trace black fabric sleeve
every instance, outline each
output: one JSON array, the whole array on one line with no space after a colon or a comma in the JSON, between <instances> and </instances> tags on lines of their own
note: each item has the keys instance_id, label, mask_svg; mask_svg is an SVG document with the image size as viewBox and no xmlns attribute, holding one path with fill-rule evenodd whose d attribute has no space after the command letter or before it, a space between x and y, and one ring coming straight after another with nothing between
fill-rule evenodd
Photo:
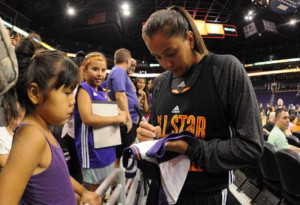
<instances>
[{"instance_id":1,"label":"black fabric sleeve","mask_svg":"<svg viewBox=\"0 0 300 205\"><path fill-rule=\"evenodd\" d=\"M251 163L260 158L263 151L263 133L262 124L257 101L251 82L242 64L234 56L228 55L214 55L212 61L213 67L212 65L213 73L212 80L214 80L216 88L221 100L231 119L231 126L232 138L225 140L215 139L208 141L199 140L202 146L198 146L198 150L194 150L196 152L197 159L195 159L202 168L207 172L213 173L222 172L228 170L233 170Z\"/></svg>"}]
</instances>

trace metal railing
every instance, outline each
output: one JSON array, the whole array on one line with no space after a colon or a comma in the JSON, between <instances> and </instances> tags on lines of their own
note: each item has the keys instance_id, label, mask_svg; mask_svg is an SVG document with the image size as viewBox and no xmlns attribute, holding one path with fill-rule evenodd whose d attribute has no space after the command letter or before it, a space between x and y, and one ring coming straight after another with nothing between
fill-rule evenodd
<instances>
[{"instance_id":1,"label":"metal railing","mask_svg":"<svg viewBox=\"0 0 300 205\"><path fill-rule=\"evenodd\" d=\"M140 196L145 195L144 182L141 176L141 172L138 168L137 173L135 177L131 179L125 179L125 174L123 170L119 168L115 168L113 172L107 177L97 189L95 192L103 199L106 196L108 196L108 201L104 201L102 205L116 205L114 204L123 205L135 205L139 204ZM112 191L111 186L114 182L118 182L113 190ZM89 204L84 204L87 205Z\"/></svg>"}]
</instances>

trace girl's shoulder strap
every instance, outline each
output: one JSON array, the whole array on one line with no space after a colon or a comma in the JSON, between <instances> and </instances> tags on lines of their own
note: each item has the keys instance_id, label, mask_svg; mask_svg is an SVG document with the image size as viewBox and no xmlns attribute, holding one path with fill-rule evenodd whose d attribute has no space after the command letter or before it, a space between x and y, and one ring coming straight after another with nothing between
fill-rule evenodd
<instances>
[{"instance_id":1,"label":"girl's shoulder strap","mask_svg":"<svg viewBox=\"0 0 300 205\"><path fill-rule=\"evenodd\" d=\"M14 131L14 136L17 132L17 131L23 127L27 126L31 126L36 128L36 129L40 130L43 135L45 138L48 144L52 145L52 144L49 140L46 135L43 131L43 130L38 127L28 123L22 123L18 125L14 128L13 133ZM57 141L56 142L57 146L59 145Z\"/></svg>"},{"instance_id":2,"label":"girl's shoulder strap","mask_svg":"<svg viewBox=\"0 0 300 205\"><path fill-rule=\"evenodd\" d=\"M31 125L27 123L22 123L18 125L13 129L14 134L15 133L21 128L27 125Z\"/></svg>"}]
</instances>

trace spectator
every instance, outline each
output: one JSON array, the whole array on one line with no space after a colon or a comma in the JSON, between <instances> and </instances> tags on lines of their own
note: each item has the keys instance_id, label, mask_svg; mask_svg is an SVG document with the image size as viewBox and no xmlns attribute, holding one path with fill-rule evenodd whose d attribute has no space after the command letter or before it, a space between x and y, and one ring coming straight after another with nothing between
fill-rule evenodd
<instances>
[{"instance_id":1,"label":"spectator","mask_svg":"<svg viewBox=\"0 0 300 205\"><path fill-rule=\"evenodd\" d=\"M121 157L123 149L128 146L135 142L137 125L138 115L134 108L134 104L139 105L138 99L136 94L136 90L133 84L127 74L128 70L130 69L132 65L131 54L129 50L122 48L116 51L114 55L114 61L115 65L112 69L108 76L107 82L108 94L111 99L117 102L121 110L127 112L127 119L126 126L121 126L122 145L117 147L117 158Z\"/></svg>"},{"instance_id":2,"label":"spectator","mask_svg":"<svg viewBox=\"0 0 300 205\"><path fill-rule=\"evenodd\" d=\"M74 103L73 90L75 89L78 72L76 65L68 58L56 51L43 51L34 55L34 47L31 41L22 41L16 51L19 67L19 77L16 85L17 97L21 105L25 110L26 114L21 124L16 129L12 148L7 162L0 175L0 204L68 204L73 205L77 204L75 196L75 192L80 198L77 203L87 203L97 205L101 204L101 199L96 193L87 191L84 187L72 178L69 174L63 153L55 138L51 132L50 125L63 125L72 112Z\"/></svg>"},{"instance_id":3,"label":"spectator","mask_svg":"<svg viewBox=\"0 0 300 205\"><path fill-rule=\"evenodd\" d=\"M105 93L100 86L106 76L107 64L105 56L101 53L93 52L86 56L86 58L83 63L83 70L87 81L80 83L78 90L75 96L76 101L74 114L76 147L79 159L82 169L83 179L84 183L90 191L95 191L108 175L113 171L116 158L116 153L115 146L95 149L94 144L94 137L107 138L111 136L94 136L93 127L103 127L109 125L116 124L118 125L126 122L126 114L124 111L120 111L119 115L111 117L97 115L92 113L92 101L109 101Z\"/></svg>"},{"instance_id":4,"label":"spectator","mask_svg":"<svg viewBox=\"0 0 300 205\"><path fill-rule=\"evenodd\" d=\"M275 112L271 112L269 116L268 121L264 126L263 128L264 132L266 132L267 135L269 135L274 126L275 120L275 114L276 114Z\"/></svg>"},{"instance_id":5,"label":"spectator","mask_svg":"<svg viewBox=\"0 0 300 205\"><path fill-rule=\"evenodd\" d=\"M289 123L289 115L286 109L284 108L278 108L276 109L275 120L275 125L271 132L270 133L267 141L274 145L277 149L291 149L295 151L299 152L300 149L292 145L289 145L285 135L284 132L288 129Z\"/></svg>"},{"instance_id":6,"label":"spectator","mask_svg":"<svg viewBox=\"0 0 300 205\"><path fill-rule=\"evenodd\" d=\"M145 115L148 114L149 110L149 92L146 86L146 79L144 78L137 78L135 81L136 94L137 94L139 102L141 112Z\"/></svg>"}]
</instances>

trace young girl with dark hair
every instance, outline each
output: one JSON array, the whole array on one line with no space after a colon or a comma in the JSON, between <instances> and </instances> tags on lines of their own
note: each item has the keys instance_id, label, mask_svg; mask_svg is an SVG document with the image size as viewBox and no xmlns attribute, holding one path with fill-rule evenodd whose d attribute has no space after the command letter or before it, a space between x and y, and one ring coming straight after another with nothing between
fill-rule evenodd
<instances>
[{"instance_id":1,"label":"young girl with dark hair","mask_svg":"<svg viewBox=\"0 0 300 205\"><path fill-rule=\"evenodd\" d=\"M21 204L32 204L30 205L47 204L76 205L75 192L80 198L80 203L101 204L101 199L96 193L87 191L83 186L70 177L62 150L52 134L50 130L50 125L63 125L72 112L74 103L73 91L77 83L78 70L75 64L68 58L56 51L44 51L34 54L34 48L31 41L23 40L16 51L19 64L19 78L16 85L17 96L21 106L24 108L26 113L23 121L15 130L15 134L12 148L5 166L0 176L0 204L8 204L12 205Z\"/></svg>"},{"instance_id":2,"label":"young girl with dark hair","mask_svg":"<svg viewBox=\"0 0 300 205\"><path fill-rule=\"evenodd\" d=\"M144 115L147 115L149 111L149 92L146 86L146 79L144 78L137 78L134 84L136 88L136 93L138 97L140 108L140 109Z\"/></svg>"},{"instance_id":3,"label":"young girl with dark hair","mask_svg":"<svg viewBox=\"0 0 300 205\"><path fill-rule=\"evenodd\" d=\"M156 137L164 137L171 133L178 133L184 130L192 132L198 139L197 143L190 147L185 141L169 141L166 146L167 150L186 154L191 159L191 166L177 202L178 205L226 205L228 187L233 180L233 175L231 171L259 159L263 150L263 135L257 100L251 83L241 63L234 57L230 55L218 55L209 53L190 14L180 6L174 6L166 10L161 10L153 13L147 21L143 29L142 36L150 52L167 71L156 79L153 90L153 102L150 114L150 124L142 121L137 131L139 141L150 140ZM160 182L153 179L148 197L147 204L164 204L163 195L159 192Z\"/></svg>"}]
</instances>

